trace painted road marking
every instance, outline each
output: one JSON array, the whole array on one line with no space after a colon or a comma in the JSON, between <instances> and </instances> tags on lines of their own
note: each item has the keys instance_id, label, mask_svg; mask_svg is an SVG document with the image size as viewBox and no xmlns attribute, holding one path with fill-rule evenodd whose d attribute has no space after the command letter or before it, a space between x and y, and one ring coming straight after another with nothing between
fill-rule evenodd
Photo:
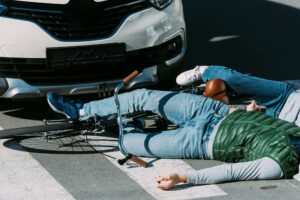
<instances>
[{"instance_id":1,"label":"painted road marking","mask_svg":"<svg viewBox=\"0 0 300 200\"><path fill-rule=\"evenodd\" d=\"M162 159L158 160L154 159L143 159L148 162L152 161L153 167L148 168L136 167L132 162L124 166L120 166L117 162L115 158L123 158L123 155L118 151L113 151L107 152L105 154L108 160L109 160L116 166L125 173L147 191L151 195L155 198L161 200L171 200L189 199L211 197L226 195L228 194L218 187L219 186L213 185L200 186L186 187L181 189L166 191L161 190L155 187L154 181L154 177L159 174L163 175L172 172L185 172L190 170L194 170L192 167L183 161L178 159ZM114 149L117 145L117 139L112 139L111 137L99 136L88 136L90 144L97 150L101 152L105 150Z\"/></svg>"},{"instance_id":2,"label":"painted road marking","mask_svg":"<svg viewBox=\"0 0 300 200\"><path fill-rule=\"evenodd\" d=\"M47 170L46 170L27 152L23 150L15 143L16 147L12 148L8 148L4 146L5 140L0 140L0 199L12 200L23 199L28 199L33 200L37 199L50 200L73 200L74 198L52 177ZM21 150L12 150L15 148ZM1 130L3 129L1 126Z\"/></svg>"}]
</instances>

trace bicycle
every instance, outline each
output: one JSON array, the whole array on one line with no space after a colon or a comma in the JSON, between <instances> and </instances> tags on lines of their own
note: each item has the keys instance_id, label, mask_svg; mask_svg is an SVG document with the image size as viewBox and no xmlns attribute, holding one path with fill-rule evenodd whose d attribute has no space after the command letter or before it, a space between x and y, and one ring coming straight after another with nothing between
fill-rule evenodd
<instances>
[{"instance_id":1,"label":"bicycle","mask_svg":"<svg viewBox=\"0 0 300 200\"><path fill-rule=\"evenodd\" d=\"M8 138L25 137L43 137L45 141L53 140L76 135L84 135L87 141L87 135L93 133L91 134L99 135L110 130L114 130L118 129L119 136L118 137L118 145L119 149L126 157L117 161L121 166L129 160L131 160L139 165L143 167L147 167L147 163L133 155L126 153L123 143L123 124L130 123L135 121L140 118L150 117L156 121L157 126L161 129L165 128L166 124L164 123L163 119L149 111L137 111L121 115L120 110L120 104L118 98L119 91L123 88L129 84L129 82L140 74L136 71L135 71L125 78L115 87L114 92L114 98L117 108L117 113L112 115L106 116L94 116L85 120L73 120L69 119L49 120L43 120L44 124L40 125L25 127L8 129L0 130L0 139Z\"/></svg>"}]
</instances>

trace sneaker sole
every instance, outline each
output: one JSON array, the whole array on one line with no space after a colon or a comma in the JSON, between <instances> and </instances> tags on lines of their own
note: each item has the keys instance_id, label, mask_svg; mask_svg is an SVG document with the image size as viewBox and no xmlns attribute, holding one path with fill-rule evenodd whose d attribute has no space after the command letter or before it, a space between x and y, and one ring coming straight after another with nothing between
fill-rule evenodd
<instances>
[{"instance_id":1,"label":"sneaker sole","mask_svg":"<svg viewBox=\"0 0 300 200\"><path fill-rule=\"evenodd\" d=\"M55 106L53 106L51 102L50 102L48 98L47 97L47 101L51 109L56 112L60 114L61 114L65 115L68 119L72 118L65 113L55 108Z\"/></svg>"}]
</instances>

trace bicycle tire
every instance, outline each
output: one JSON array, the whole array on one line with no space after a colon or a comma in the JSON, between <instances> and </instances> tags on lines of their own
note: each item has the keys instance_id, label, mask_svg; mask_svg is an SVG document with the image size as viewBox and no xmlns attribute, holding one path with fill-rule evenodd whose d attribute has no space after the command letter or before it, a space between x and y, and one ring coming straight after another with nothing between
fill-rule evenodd
<instances>
[{"instance_id":1,"label":"bicycle tire","mask_svg":"<svg viewBox=\"0 0 300 200\"><path fill-rule=\"evenodd\" d=\"M50 124L44 125L40 125L25 127L8 129L0 130L0 139L9 138L11 138L17 136L28 134L38 133L45 132L63 130L72 129L74 128L74 124L73 123L63 122L61 123Z\"/></svg>"}]
</instances>

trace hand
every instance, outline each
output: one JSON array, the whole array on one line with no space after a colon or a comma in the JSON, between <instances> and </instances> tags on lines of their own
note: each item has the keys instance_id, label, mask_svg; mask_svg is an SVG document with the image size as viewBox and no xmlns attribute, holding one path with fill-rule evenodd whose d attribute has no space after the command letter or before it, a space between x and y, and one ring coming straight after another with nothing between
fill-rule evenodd
<instances>
[{"instance_id":1,"label":"hand","mask_svg":"<svg viewBox=\"0 0 300 200\"><path fill-rule=\"evenodd\" d=\"M254 100L252 101L251 102L249 105L248 104L246 108L247 112L254 111L260 111L264 108L261 106L259 106Z\"/></svg>"},{"instance_id":2,"label":"hand","mask_svg":"<svg viewBox=\"0 0 300 200\"><path fill-rule=\"evenodd\" d=\"M156 177L156 186L161 189L163 190L167 190L171 188L175 185L179 183L184 182L184 184L187 180L187 176L174 173L173 173L166 176L160 176Z\"/></svg>"}]
</instances>

